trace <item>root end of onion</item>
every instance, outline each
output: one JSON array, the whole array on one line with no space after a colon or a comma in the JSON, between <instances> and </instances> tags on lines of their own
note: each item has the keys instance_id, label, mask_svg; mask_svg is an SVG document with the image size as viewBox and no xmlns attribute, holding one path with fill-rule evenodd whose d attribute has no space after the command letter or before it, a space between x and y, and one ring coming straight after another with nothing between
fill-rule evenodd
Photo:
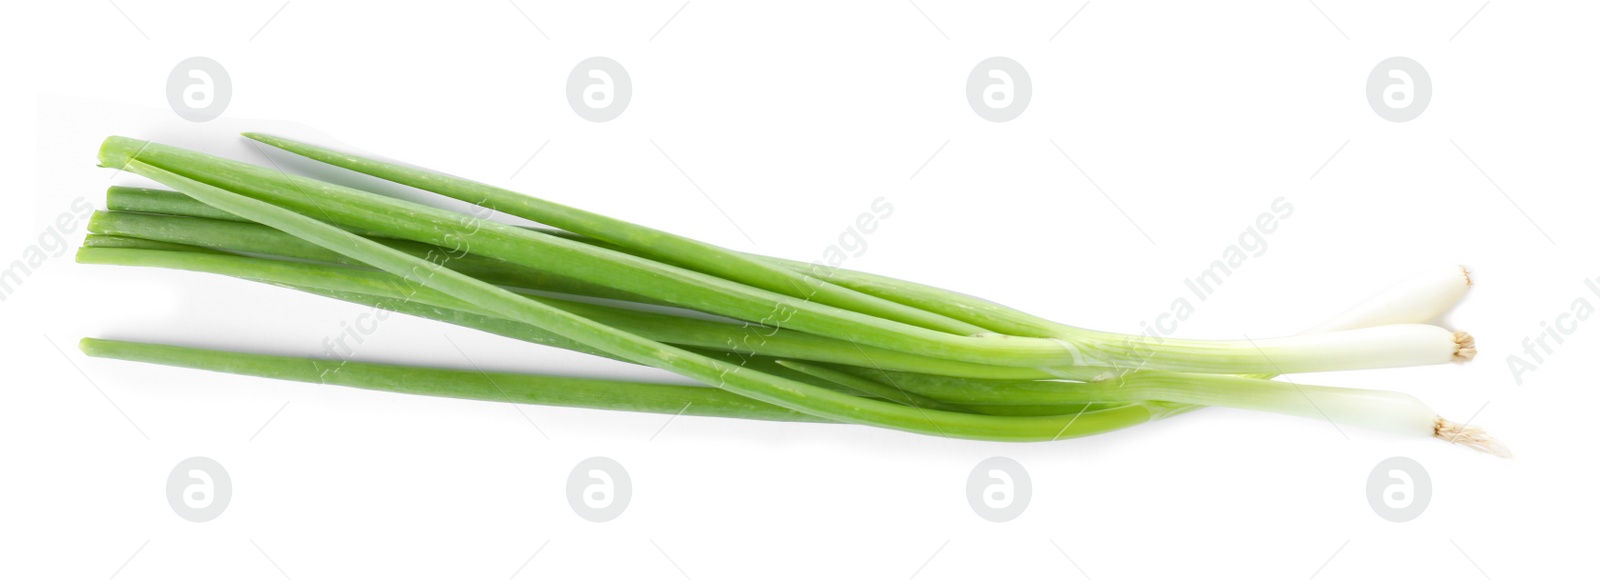
<instances>
[{"instance_id":1,"label":"root end of onion","mask_svg":"<svg viewBox=\"0 0 1600 580\"><path fill-rule=\"evenodd\" d=\"M1439 417L1435 422L1434 437L1450 443L1459 444L1478 451L1488 453L1503 458L1511 458L1512 454L1507 447L1491 437L1479 427L1458 424Z\"/></svg>"},{"instance_id":2,"label":"root end of onion","mask_svg":"<svg viewBox=\"0 0 1600 580\"><path fill-rule=\"evenodd\" d=\"M1454 333L1456 348L1451 360L1456 363L1464 363L1470 361L1476 356L1477 352L1475 345L1475 341L1469 333L1459 331Z\"/></svg>"},{"instance_id":3,"label":"root end of onion","mask_svg":"<svg viewBox=\"0 0 1600 580\"><path fill-rule=\"evenodd\" d=\"M1464 265L1459 265L1459 267L1468 287L1471 287L1474 283L1471 277L1469 268Z\"/></svg>"}]
</instances>

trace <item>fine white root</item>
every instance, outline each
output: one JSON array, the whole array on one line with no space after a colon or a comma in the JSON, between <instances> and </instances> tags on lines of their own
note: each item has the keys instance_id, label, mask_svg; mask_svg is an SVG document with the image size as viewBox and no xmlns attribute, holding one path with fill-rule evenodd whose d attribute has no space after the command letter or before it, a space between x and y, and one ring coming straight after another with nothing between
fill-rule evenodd
<instances>
[{"instance_id":1,"label":"fine white root","mask_svg":"<svg viewBox=\"0 0 1600 580\"><path fill-rule=\"evenodd\" d=\"M1477 352L1475 345L1475 341L1469 333L1462 331L1458 331L1454 333L1456 348L1451 360L1456 363L1464 363L1470 361L1476 356Z\"/></svg>"},{"instance_id":2,"label":"fine white root","mask_svg":"<svg viewBox=\"0 0 1600 580\"><path fill-rule=\"evenodd\" d=\"M1507 447L1485 433L1481 428L1454 423L1443 418L1439 418L1435 420L1434 437L1450 443L1463 445L1472 449L1504 458L1511 458L1512 454Z\"/></svg>"}]
</instances>

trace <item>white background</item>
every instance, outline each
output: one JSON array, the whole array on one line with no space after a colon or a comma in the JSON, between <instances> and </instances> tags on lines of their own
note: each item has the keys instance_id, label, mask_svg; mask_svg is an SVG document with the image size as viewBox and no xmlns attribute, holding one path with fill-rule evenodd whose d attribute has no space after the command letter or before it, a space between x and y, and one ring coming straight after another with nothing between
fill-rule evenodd
<instances>
[{"instance_id":1,"label":"white background","mask_svg":"<svg viewBox=\"0 0 1600 580\"><path fill-rule=\"evenodd\" d=\"M814 261L881 195L897 208L848 266L946 286L1081 326L1138 333L1281 195L1296 211L1178 331L1179 337L1230 338L1291 334L1410 274L1443 264L1470 264L1478 285L1447 323L1474 333L1483 354L1469 365L1295 377L1295 381L1408 391L1448 417L1486 427L1518 454L1509 462L1430 440L1401 439L1317 421L1213 408L1112 435L1046 444L973 443L854 427L804 426L531 407L401 396L86 359L73 346L84 335L309 355L363 309L223 278L76 265L63 247L0 305L5 376L0 392L0 576L81 578L584 577L918 577L1540 578L1580 574L1595 543L1592 359L1600 322L1585 321L1519 386L1506 360L1579 298L1600 305L1583 280L1600 276L1595 257L1596 8L1582 3L1298 2L882 3L600 2L567 7L489 0L420 6L370 2L117 2L13 4L0 19L6 85L0 117L8 191L0 266L22 257L81 196L100 206L106 184L140 182L93 166L99 139L121 133L251 159L236 131L258 129L338 142L743 250ZM425 321L393 318L359 349L357 359L471 368L452 341L484 368L622 377L661 375ZM221 61L233 78L234 97L223 119L191 124L170 111L163 90L174 64L197 54ZM620 519L598 525L577 517L563 495L569 469L591 455L617 459L633 477L634 499ZM232 474L234 499L220 518L200 525L176 517L163 494L168 471L187 456L213 457ZM632 104L609 123L582 121L565 102L565 79L576 62L600 54L622 62L635 83ZM976 517L964 496L968 471L992 455L1017 459L1032 477L1034 499L1020 519L998 525ZM1379 119L1363 96L1368 72L1388 56L1411 56L1431 73L1434 98L1420 118L1402 124ZM1415 458L1433 478L1433 500L1420 518L1397 525L1374 515L1364 489L1371 468L1392 455ZM973 65L996 54L1022 62L1033 80L1032 105L1010 123L980 120L963 95Z\"/></svg>"}]
</instances>

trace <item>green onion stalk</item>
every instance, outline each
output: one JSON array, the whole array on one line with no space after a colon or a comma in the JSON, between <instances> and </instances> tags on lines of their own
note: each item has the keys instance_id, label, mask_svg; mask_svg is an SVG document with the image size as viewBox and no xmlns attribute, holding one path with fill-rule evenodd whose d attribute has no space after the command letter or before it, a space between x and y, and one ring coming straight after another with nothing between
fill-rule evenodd
<instances>
[{"instance_id":1,"label":"green onion stalk","mask_svg":"<svg viewBox=\"0 0 1600 580\"><path fill-rule=\"evenodd\" d=\"M400 277L419 287L434 289L459 300L490 309L513 320L541 328L594 349L639 364L667 370L746 397L821 418L936 435L1008 441L1038 441L1093 434L1126 426L1129 422L1142 423L1162 415L1167 407L1155 404L1133 405L1069 416L1022 417L980 415L911 407L847 394L740 366L625 332L549 305L539 298L517 294L362 237L295 211L209 185L133 159L125 167L212 206L282 231Z\"/></svg>"},{"instance_id":2,"label":"green onion stalk","mask_svg":"<svg viewBox=\"0 0 1600 580\"><path fill-rule=\"evenodd\" d=\"M636 294L647 294L674 305L755 323L768 324L902 352L974 363L1039 368L1066 367L1140 368L1211 373L1305 372L1434 364L1462 359L1456 334L1432 325L1406 324L1294 337L1232 341L1167 340L1154 349L1137 337L1063 327L1050 337L1012 336L917 316L922 325L904 322L874 308L860 313L818 301L802 291L781 292L602 247L255 166L148 142L113 136L101 149L101 163L151 177L160 171L312 216L336 226L473 253ZM632 243L642 238L613 235L610 243ZM705 261L692 256L679 258L680 264ZM715 250L713 258L720 259L737 253ZM711 252L699 245L685 252ZM823 282L807 276L814 286Z\"/></svg>"},{"instance_id":3,"label":"green onion stalk","mask_svg":"<svg viewBox=\"0 0 1600 580\"><path fill-rule=\"evenodd\" d=\"M743 253L439 173L337 152L284 139L251 134L251 138L308 157L561 229L517 227L159 144L113 136L101 147L101 163L150 178L177 191L112 187L105 212L95 214L79 262L189 270L241 278L671 371L705 386L664 385L529 375L468 376L468 372L231 353L177 346L85 339L83 350L95 356L393 391L528 403L656 412L674 412L755 419L844 422L956 437L1010 441L1052 440L1108 432L1209 405L1309 416L1401 434L1428 435L1500 454L1505 450L1475 428L1444 421L1418 399L1397 393L1269 381L1280 373L1404 366L1469 360L1475 352L1470 336L1426 323L1458 302L1470 282L1462 269L1435 272L1402 284L1299 336L1249 341L1156 339L1073 328L966 295L886 277Z\"/></svg>"}]
</instances>

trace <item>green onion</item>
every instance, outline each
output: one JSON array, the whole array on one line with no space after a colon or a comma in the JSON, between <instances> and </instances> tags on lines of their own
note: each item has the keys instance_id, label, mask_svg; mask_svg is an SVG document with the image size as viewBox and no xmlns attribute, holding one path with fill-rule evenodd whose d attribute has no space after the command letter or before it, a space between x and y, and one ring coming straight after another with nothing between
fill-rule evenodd
<instances>
[{"instance_id":1,"label":"green onion","mask_svg":"<svg viewBox=\"0 0 1600 580\"><path fill-rule=\"evenodd\" d=\"M108 211L96 212L78 262L195 271L240 278L672 372L706 386L697 387L390 366L215 351L174 346L86 339L82 349L93 356L420 394L607 409L702 414L714 416L851 423L943 436L1006 441L1044 441L1110 432L1208 405L1312 417L1406 435L1428 435L1496 453L1505 451L1478 430L1444 420L1415 397L1399 393L1272 381L1274 374L1463 362L1476 353L1470 336L1427 324L1459 301L1470 282L1463 269L1440 270L1401 284L1300 336L1251 340L1211 341L1124 335L1072 327L956 292L882 276L739 252L468 180L253 133L249 137L321 161L542 223L557 229L519 227L168 146L113 136L101 147L101 164L142 175L178 191L115 187L107 192Z\"/></svg>"},{"instance_id":2,"label":"green onion","mask_svg":"<svg viewBox=\"0 0 1600 580\"><path fill-rule=\"evenodd\" d=\"M149 142L112 137L101 148L101 164L146 173L133 168L148 167L263 200L347 227L479 254L634 293L652 295L672 304L756 323L774 325L893 350L976 363L1027 367L1092 366L1231 373L1306 372L1433 364L1455 361L1459 345L1450 331L1423 325L1404 325L1304 337L1227 341L1166 340L1159 349L1151 349L1138 337L1064 328L1053 338L1006 336L959 336L795 298L627 254L378 195Z\"/></svg>"}]
</instances>

